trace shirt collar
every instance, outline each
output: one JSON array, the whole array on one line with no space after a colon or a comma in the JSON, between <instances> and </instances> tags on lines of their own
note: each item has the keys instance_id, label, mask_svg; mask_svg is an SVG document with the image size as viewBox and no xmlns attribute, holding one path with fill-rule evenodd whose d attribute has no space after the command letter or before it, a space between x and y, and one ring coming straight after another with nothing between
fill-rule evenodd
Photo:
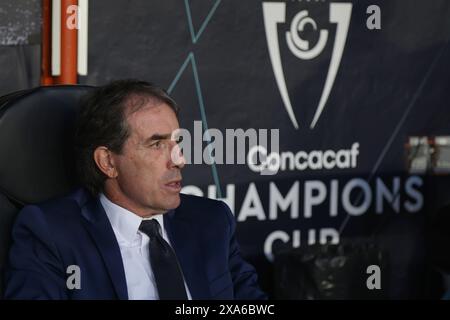
<instances>
[{"instance_id":1,"label":"shirt collar","mask_svg":"<svg viewBox=\"0 0 450 320\"><path fill-rule=\"evenodd\" d=\"M102 193L100 193L100 202L104 208L110 222L114 230L119 233L122 238L129 243L133 242L136 238L138 231L140 225L143 220L156 219L159 223L161 227L162 232L164 232L164 222L162 214L158 214L148 218L142 218L134 213L116 204L111 201Z\"/></svg>"}]
</instances>

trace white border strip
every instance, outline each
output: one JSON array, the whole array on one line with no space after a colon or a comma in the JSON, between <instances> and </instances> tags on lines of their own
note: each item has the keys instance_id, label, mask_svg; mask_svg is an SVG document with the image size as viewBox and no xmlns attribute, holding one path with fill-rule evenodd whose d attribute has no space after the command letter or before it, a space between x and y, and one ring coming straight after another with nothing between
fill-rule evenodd
<instances>
[{"instance_id":1,"label":"white border strip","mask_svg":"<svg viewBox=\"0 0 450 320\"><path fill-rule=\"evenodd\" d=\"M52 0L51 14L52 14L51 39L51 72L52 76L60 76L61 54L61 0Z\"/></svg>"},{"instance_id":2,"label":"white border strip","mask_svg":"<svg viewBox=\"0 0 450 320\"><path fill-rule=\"evenodd\" d=\"M78 0L78 30L77 63L77 70L79 75L84 76L88 75L88 0Z\"/></svg>"}]
</instances>

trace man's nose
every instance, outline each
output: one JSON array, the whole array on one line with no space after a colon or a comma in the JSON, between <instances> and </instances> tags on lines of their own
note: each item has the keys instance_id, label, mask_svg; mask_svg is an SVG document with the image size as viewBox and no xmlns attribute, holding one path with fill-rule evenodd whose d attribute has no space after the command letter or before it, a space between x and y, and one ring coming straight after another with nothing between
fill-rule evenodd
<instances>
[{"instance_id":1,"label":"man's nose","mask_svg":"<svg viewBox=\"0 0 450 320\"><path fill-rule=\"evenodd\" d=\"M173 147L171 149L169 163L170 167L177 167L180 169L181 169L185 166L186 162L186 160L183 155L181 149L177 143L174 143Z\"/></svg>"}]
</instances>

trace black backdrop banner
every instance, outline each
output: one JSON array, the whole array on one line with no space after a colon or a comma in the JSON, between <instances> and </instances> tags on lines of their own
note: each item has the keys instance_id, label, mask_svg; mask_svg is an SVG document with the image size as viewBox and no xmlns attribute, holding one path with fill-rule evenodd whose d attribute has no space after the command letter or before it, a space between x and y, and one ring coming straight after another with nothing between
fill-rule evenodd
<instances>
[{"instance_id":1,"label":"black backdrop banner","mask_svg":"<svg viewBox=\"0 0 450 320\"><path fill-rule=\"evenodd\" d=\"M230 206L238 221L238 235L244 255L257 267L263 287L273 294L273 252L275 248L328 242L337 243L345 238L375 237L390 254L392 267L390 297L401 298L422 296L426 261L424 231L427 214L447 198L437 199L436 182L408 173L405 146L410 136L449 135L450 55L448 44L450 33L450 3L445 0L424 1L398 0L374 1L269 1L252 0L166 1L137 1L133 2L96 0L90 3L89 75L81 82L96 85L111 79L129 77L146 79L166 87L182 107L180 126L194 132L195 121L201 121L204 130L214 128L224 133L228 129L279 129L279 155L286 160L276 175L262 175L245 164L189 164L184 171L184 192L223 199Z\"/></svg>"}]
</instances>

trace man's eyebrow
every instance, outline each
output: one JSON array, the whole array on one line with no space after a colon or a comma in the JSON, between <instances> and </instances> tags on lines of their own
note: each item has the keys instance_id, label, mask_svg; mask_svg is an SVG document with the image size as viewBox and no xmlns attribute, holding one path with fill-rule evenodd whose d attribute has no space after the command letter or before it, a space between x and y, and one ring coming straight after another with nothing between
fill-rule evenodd
<instances>
[{"instance_id":1,"label":"man's eyebrow","mask_svg":"<svg viewBox=\"0 0 450 320\"><path fill-rule=\"evenodd\" d=\"M156 133L149 137L150 138L145 139L145 143L149 143L153 141L162 140L170 139L171 138L171 134L160 134Z\"/></svg>"}]
</instances>

